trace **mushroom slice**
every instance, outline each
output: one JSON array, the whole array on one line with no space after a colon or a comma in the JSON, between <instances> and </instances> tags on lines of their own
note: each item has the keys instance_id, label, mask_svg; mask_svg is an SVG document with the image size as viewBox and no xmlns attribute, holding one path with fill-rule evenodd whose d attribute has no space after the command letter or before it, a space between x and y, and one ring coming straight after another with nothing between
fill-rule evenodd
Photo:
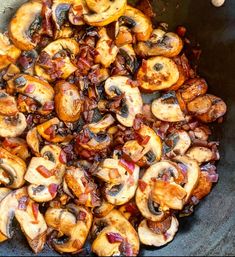
<instances>
[{"instance_id":1,"label":"mushroom slice","mask_svg":"<svg viewBox=\"0 0 235 257\"><path fill-rule=\"evenodd\" d=\"M139 10L128 5L124 13L119 19L119 23L124 24L130 27L132 31L135 35L137 40L140 41L145 41L149 39L153 30L151 20L146 16Z\"/></svg>"},{"instance_id":2,"label":"mushroom slice","mask_svg":"<svg viewBox=\"0 0 235 257\"><path fill-rule=\"evenodd\" d=\"M120 256L118 255L127 256L136 256L139 251L139 241L138 234L129 222L120 212L116 210L112 210L108 215L102 218L95 218L93 223L92 232L96 237L92 244L92 251L99 256Z\"/></svg>"},{"instance_id":3,"label":"mushroom slice","mask_svg":"<svg viewBox=\"0 0 235 257\"><path fill-rule=\"evenodd\" d=\"M104 28L104 27L99 30L99 35L100 37L96 45L96 49L98 53L95 58L95 62L97 63L101 63L105 68L108 68L115 60L118 53L118 47L109 43L112 42L109 36L108 36L106 28Z\"/></svg>"},{"instance_id":4,"label":"mushroom slice","mask_svg":"<svg viewBox=\"0 0 235 257\"><path fill-rule=\"evenodd\" d=\"M85 23L83 19L83 15L90 13L87 5L86 0L76 0L76 4L75 2L70 8L68 17L71 24L76 25L84 25Z\"/></svg>"},{"instance_id":5,"label":"mushroom slice","mask_svg":"<svg viewBox=\"0 0 235 257\"><path fill-rule=\"evenodd\" d=\"M135 196L137 206L144 217L150 220L155 221L160 221L164 218L166 214L170 207L162 208L159 202L155 202L151 195L155 180L161 180L163 179L173 183L179 176L178 168L173 162L169 161L161 161L149 167L145 172L139 183L136 193L136 198Z\"/></svg>"},{"instance_id":6,"label":"mushroom slice","mask_svg":"<svg viewBox=\"0 0 235 257\"><path fill-rule=\"evenodd\" d=\"M58 185L62 182L62 178L64 173L64 169L57 166L56 163L41 157L33 157L30 162L28 166L27 171L25 175L25 180L32 184L38 185L51 186L49 185L54 184Z\"/></svg>"},{"instance_id":7,"label":"mushroom slice","mask_svg":"<svg viewBox=\"0 0 235 257\"><path fill-rule=\"evenodd\" d=\"M203 95L207 92L208 86L205 80L200 78L194 78L196 79L191 79L187 81L184 85L180 87L179 91L184 102L189 102L193 100L197 97Z\"/></svg>"},{"instance_id":8,"label":"mushroom slice","mask_svg":"<svg viewBox=\"0 0 235 257\"><path fill-rule=\"evenodd\" d=\"M152 103L151 109L154 116L159 119L164 121L171 122L176 122L183 121L187 118L181 109L177 98L175 92L171 91L163 95L159 98L154 100Z\"/></svg>"},{"instance_id":9,"label":"mushroom slice","mask_svg":"<svg viewBox=\"0 0 235 257\"><path fill-rule=\"evenodd\" d=\"M200 200L206 196L211 192L212 187L212 183L208 178L208 173L206 172L201 171L200 174L198 184L195 189L194 189L192 193L192 197L196 197L196 199Z\"/></svg>"},{"instance_id":10,"label":"mushroom slice","mask_svg":"<svg viewBox=\"0 0 235 257\"><path fill-rule=\"evenodd\" d=\"M107 114L103 116L101 120L95 123L90 123L88 126L89 130L93 133L98 134L98 133L106 131L115 121L115 120L111 114Z\"/></svg>"},{"instance_id":11,"label":"mushroom slice","mask_svg":"<svg viewBox=\"0 0 235 257\"><path fill-rule=\"evenodd\" d=\"M163 149L164 153L168 156L180 155L184 155L190 146L191 144L191 140L189 135L186 131L182 130L178 130L174 132L173 132L166 137L163 144Z\"/></svg>"},{"instance_id":12,"label":"mushroom slice","mask_svg":"<svg viewBox=\"0 0 235 257\"><path fill-rule=\"evenodd\" d=\"M38 204L37 204L33 201L29 199L28 198L27 203L26 202L24 208L20 208L18 207L15 211L15 216L20 225L22 231L25 235L28 241L30 246L35 253L39 252L43 249L46 242L46 237L47 225L42 214L40 213Z\"/></svg>"},{"instance_id":13,"label":"mushroom slice","mask_svg":"<svg viewBox=\"0 0 235 257\"><path fill-rule=\"evenodd\" d=\"M23 50L31 50L36 47L36 42L34 42L33 37L34 33L39 31L41 29L42 21L41 15L42 7L42 3L39 1L30 1L20 6L15 15L11 21L9 27L9 35L15 46Z\"/></svg>"},{"instance_id":14,"label":"mushroom slice","mask_svg":"<svg viewBox=\"0 0 235 257\"><path fill-rule=\"evenodd\" d=\"M27 143L29 147L30 147L34 154L38 156L39 154L40 148L39 150L40 146L40 137L36 127L34 127L34 128L28 131L26 138Z\"/></svg>"},{"instance_id":15,"label":"mushroom slice","mask_svg":"<svg viewBox=\"0 0 235 257\"><path fill-rule=\"evenodd\" d=\"M29 154L28 146L25 140L21 138L5 138L5 139L2 144L2 147L14 155L15 155L24 160L25 161L29 156L30 158L30 152Z\"/></svg>"},{"instance_id":16,"label":"mushroom slice","mask_svg":"<svg viewBox=\"0 0 235 257\"><path fill-rule=\"evenodd\" d=\"M15 98L6 93L4 90L0 90L0 115L11 116L15 116L18 112L17 104L16 103Z\"/></svg>"},{"instance_id":17,"label":"mushroom slice","mask_svg":"<svg viewBox=\"0 0 235 257\"><path fill-rule=\"evenodd\" d=\"M0 136L3 137L15 137L19 136L23 133L27 126L26 118L25 117L23 113L18 113L17 115L13 116L6 116L0 115Z\"/></svg>"},{"instance_id":18,"label":"mushroom slice","mask_svg":"<svg viewBox=\"0 0 235 257\"><path fill-rule=\"evenodd\" d=\"M50 208L46 211L45 218L47 225L58 232L62 237L52 239L52 245L57 252L64 253L76 253L82 248L85 243L87 237L92 223L92 216L91 212L87 209L83 207L72 204L67 204L66 209L54 208Z\"/></svg>"},{"instance_id":19,"label":"mushroom slice","mask_svg":"<svg viewBox=\"0 0 235 257\"><path fill-rule=\"evenodd\" d=\"M139 171L139 167L133 163L128 162L123 159L119 160L115 159L105 159L101 164L97 171L96 176L100 179L106 182L104 191L107 201L112 204L117 205L121 205L127 202L134 196L136 189L138 185Z\"/></svg>"},{"instance_id":20,"label":"mushroom slice","mask_svg":"<svg viewBox=\"0 0 235 257\"><path fill-rule=\"evenodd\" d=\"M84 19L86 23L92 26L105 26L115 21L117 21L120 16L124 13L126 8L127 2L126 0L116 0L112 1L109 1L109 5L108 9L104 10L103 12L95 13L89 13L84 15ZM105 1L107 7L107 0L103 0L102 2Z\"/></svg>"},{"instance_id":21,"label":"mushroom slice","mask_svg":"<svg viewBox=\"0 0 235 257\"><path fill-rule=\"evenodd\" d=\"M210 148L198 146L193 146L187 151L186 155L190 158L197 161L199 164L200 165L205 162L209 162L209 161L213 160L214 156L214 155Z\"/></svg>"},{"instance_id":22,"label":"mushroom slice","mask_svg":"<svg viewBox=\"0 0 235 257\"><path fill-rule=\"evenodd\" d=\"M114 205L110 203L105 200L104 199L101 203L101 205L96 207L92 209L92 213L93 213L95 217L101 218L106 216L110 212L114 209L115 205Z\"/></svg>"},{"instance_id":23,"label":"mushroom slice","mask_svg":"<svg viewBox=\"0 0 235 257\"><path fill-rule=\"evenodd\" d=\"M11 92L16 92L27 96L33 99L40 104L40 109L38 110L41 114L45 115L50 113L53 109L47 110L47 105L52 103L54 96L54 90L50 84L44 81L29 75L23 74L19 74L13 79L9 81L8 82L8 91Z\"/></svg>"},{"instance_id":24,"label":"mushroom slice","mask_svg":"<svg viewBox=\"0 0 235 257\"><path fill-rule=\"evenodd\" d=\"M193 100L188 103L187 104L187 108L190 113L198 115L203 114L207 112L208 112L212 105L212 101L211 101L210 97L207 96L209 95L202 95L204 96L199 96L197 97Z\"/></svg>"},{"instance_id":25,"label":"mushroom slice","mask_svg":"<svg viewBox=\"0 0 235 257\"><path fill-rule=\"evenodd\" d=\"M119 50L119 54L124 58L125 62L125 66L128 71L133 74L137 70L138 66L138 62L133 48L131 44L127 44L125 45L120 47Z\"/></svg>"},{"instance_id":26,"label":"mushroom slice","mask_svg":"<svg viewBox=\"0 0 235 257\"><path fill-rule=\"evenodd\" d=\"M137 80L139 81L141 89L142 89L149 92L166 89L170 87L178 81L179 77L179 71L174 61L166 57L158 56L157 57L153 57L147 60L143 60L142 65L138 71L137 76Z\"/></svg>"},{"instance_id":27,"label":"mushroom slice","mask_svg":"<svg viewBox=\"0 0 235 257\"><path fill-rule=\"evenodd\" d=\"M26 187L23 187L23 188L13 191L5 196L0 203L0 214L1 212L0 221L0 232L8 238L12 238L13 234L12 226L12 222L15 215L15 211L19 208L25 208L25 204L28 199L27 196L27 192Z\"/></svg>"},{"instance_id":28,"label":"mushroom slice","mask_svg":"<svg viewBox=\"0 0 235 257\"><path fill-rule=\"evenodd\" d=\"M187 176L187 181L184 185L183 187L187 193L187 195L185 198L185 203L187 203L191 196L193 191L197 185L198 183L200 173L200 169L198 163L194 160L193 160L186 156L178 156L174 158L173 161L177 163L180 168L186 172Z\"/></svg>"},{"instance_id":29,"label":"mushroom slice","mask_svg":"<svg viewBox=\"0 0 235 257\"><path fill-rule=\"evenodd\" d=\"M123 125L127 127L132 127L133 125L136 114L141 113L142 113L142 109L143 103L139 89L135 87L131 87L129 83L129 78L124 76L113 76L106 80L105 85L105 91L109 98L114 98L115 96L119 96L123 94L124 94L124 98L122 100L122 104L121 108L120 113L117 113L117 120Z\"/></svg>"},{"instance_id":30,"label":"mushroom slice","mask_svg":"<svg viewBox=\"0 0 235 257\"><path fill-rule=\"evenodd\" d=\"M90 10L96 13L100 13L104 12L110 7L111 1L109 0L86 0L87 5Z\"/></svg>"},{"instance_id":31,"label":"mushroom slice","mask_svg":"<svg viewBox=\"0 0 235 257\"><path fill-rule=\"evenodd\" d=\"M72 137L70 136L64 136L57 134L56 135L56 130L58 129L60 124L60 120L59 119L55 117L37 126L37 132L46 140L53 143L58 143L71 140Z\"/></svg>"},{"instance_id":32,"label":"mushroom slice","mask_svg":"<svg viewBox=\"0 0 235 257\"><path fill-rule=\"evenodd\" d=\"M1 33L0 34L0 70L5 68L12 63L15 63L18 57L20 56L21 52L20 50L10 43L10 42L9 38L5 35Z\"/></svg>"},{"instance_id":33,"label":"mushroom slice","mask_svg":"<svg viewBox=\"0 0 235 257\"><path fill-rule=\"evenodd\" d=\"M141 138L138 140L134 140L128 141L124 144L123 149L123 153L134 162L137 162L138 165L143 166L148 166L153 164L159 161L161 157L162 147L162 145L160 137L149 127L145 125L141 125L143 126L137 132L137 136Z\"/></svg>"},{"instance_id":34,"label":"mushroom slice","mask_svg":"<svg viewBox=\"0 0 235 257\"><path fill-rule=\"evenodd\" d=\"M68 187L77 198L79 203L83 204L88 207L94 207L93 199L94 195L96 192L96 186L94 182L90 181L88 177L86 176L85 171L81 168L69 167L66 171L64 178L65 181Z\"/></svg>"},{"instance_id":35,"label":"mushroom slice","mask_svg":"<svg viewBox=\"0 0 235 257\"><path fill-rule=\"evenodd\" d=\"M118 31L117 34L115 41L115 44L119 47L129 44L131 44L133 41L133 37L129 28L125 26L120 26Z\"/></svg>"},{"instance_id":36,"label":"mushroom slice","mask_svg":"<svg viewBox=\"0 0 235 257\"><path fill-rule=\"evenodd\" d=\"M82 107L82 102L78 89L75 85L64 81L61 81L56 84L55 89L55 109L58 116L62 121L69 122L73 122L77 121L80 117L80 115Z\"/></svg>"},{"instance_id":37,"label":"mushroom slice","mask_svg":"<svg viewBox=\"0 0 235 257\"><path fill-rule=\"evenodd\" d=\"M145 42L138 42L135 49L136 53L141 56L157 56L174 57L178 55L181 51L183 47L183 43L180 37L176 34L172 32L166 32L160 29L155 29L152 34L149 40Z\"/></svg>"},{"instance_id":38,"label":"mushroom slice","mask_svg":"<svg viewBox=\"0 0 235 257\"><path fill-rule=\"evenodd\" d=\"M64 39L59 39L51 43L44 48L41 54L47 55L51 62L52 67L47 67L47 66L39 62L36 64L35 69L37 76L44 78L44 79L49 81L53 81L53 77L51 73L49 72L51 68L56 65L60 67L60 71L61 73L60 78L65 79L67 79L71 74L77 70L77 68L71 61L71 59L79 53L79 45L76 41L75 39L66 38Z\"/></svg>"},{"instance_id":39,"label":"mushroom slice","mask_svg":"<svg viewBox=\"0 0 235 257\"><path fill-rule=\"evenodd\" d=\"M0 188L0 203L11 191L11 190L7 188ZM0 243L5 241L9 238L7 237L3 234L0 232Z\"/></svg>"},{"instance_id":40,"label":"mushroom slice","mask_svg":"<svg viewBox=\"0 0 235 257\"><path fill-rule=\"evenodd\" d=\"M56 184L51 184L48 186L31 184L31 185L28 186L27 191L29 196L32 200L36 202L43 203L48 202L55 198L57 191L58 185Z\"/></svg>"},{"instance_id":41,"label":"mushroom slice","mask_svg":"<svg viewBox=\"0 0 235 257\"><path fill-rule=\"evenodd\" d=\"M56 164L57 167L61 167L59 168L65 170L66 158L66 156L64 152L60 147L56 145L50 144L51 145L46 145L41 149L41 153L40 151L42 157Z\"/></svg>"},{"instance_id":42,"label":"mushroom slice","mask_svg":"<svg viewBox=\"0 0 235 257\"><path fill-rule=\"evenodd\" d=\"M208 123L215 121L219 118L223 116L226 112L227 111L227 107L224 101L220 98L216 96L209 94L205 95L208 96L210 99L212 103L212 105L211 107L207 112L203 114L197 115L197 118L203 122Z\"/></svg>"},{"instance_id":43,"label":"mushroom slice","mask_svg":"<svg viewBox=\"0 0 235 257\"><path fill-rule=\"evenodd\" d=\"M17 156L12 154L6 150L4 148L0 147L0 169L4 171L4 173L9 179L9 183L5 184L10 188L18 188L22 186L25 182L24 177L26 170L26 165L24 161L20 158Z\"/></svg>"},{"instance_id":44,"label":"mushroom slice","mask_svg":"<svg viewBox=\"0 0 235 257\"><path fill-rule=\"evenodd\" d=\"M138 234L141 242L145 245L155 246L156 247L160 247L172 241L175 235L178 230L179 223L177 219L173 216L171 216L160 222L151 222L145 219L141 222L138 228ZM153 223L151 225L154 229L150 229L149 223Z\"/></svg>"}]
</instances>

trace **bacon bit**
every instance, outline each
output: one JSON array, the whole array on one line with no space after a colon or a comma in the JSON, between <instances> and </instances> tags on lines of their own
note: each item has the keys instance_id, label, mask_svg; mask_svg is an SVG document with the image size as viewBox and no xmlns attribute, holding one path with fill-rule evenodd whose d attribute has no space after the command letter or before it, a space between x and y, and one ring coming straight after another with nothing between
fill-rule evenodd
<instances>
[{"instance_id":1,"label":"bacon bit","mask_svg":"<svg viewBox=\"0 0 235 257\"><path fill-rule=\"evenodd\" d=\"M79 204L86 204L86 203L88 199L88 195L84 193L83 193L79 195L78 200L77 200Z\"/></svg>"},{"instance_id":2,"label":"bacon bit","mask_svg":"<svg viewBox=\"0 0 235 257\"><path fill-rule=\"evenodd\" d=\"M32 203L32 210L35 220L37 221L38 218L39 206L37 203Z\"/></svg>"},{"instance_id":3,"label":"bacon bit","mask_svg":"<svg viewBox=\"0 0 235 257\"><path fill-rule=\"evenodd\" d=\"M45 129L44 133L47 135L49 135L53 134L55 130L55 126L53 125L51 126L46 129Z\"/></svg>"},{"instance_id":4,"label":"bacon bit","mask_svg":"<svg viewBox=\"0 0 235 257\"><path fill-rule=\"evenodd\" d=\"M143 124L143 115L141 114L137 114L135 117L133 125L133 129L135 130L139 130Z\"/></svg>"},{"instance_id":5,"label":"bacon bit","mask_svg":"<svg viewBox=\"0 0 235 257\"><path fill-rule=\"evenodd\" d=\"M27 208L27 206L29 198L27 196L23 196L19 199L18 200L18 209L20 210L24 210L24 212Z\"/></svg>"},{"instance_id":6,"label":"bacon bit","mask_svg":"<svg viewBox=\"0 0 235 257\"><path fill-rule=\"evenodd\" d=\"M139 134L137 134L137 139L138 143L142 146L147 144L151 138L151 137L147 135L145 136L143 136Z\"/></svg>"},{"instance_id":7,"label":"bacon bit","mask_svg":"<svg viewBox=\"0 0 235 257\"><path fill-rule=\"evenodd\" d=\"M67 155L66 154L62 149L59 156L59 161L64 164L68 163L67 162Z\"/></svg>"},{"instance_id":8,"label":"bacon bit","mask_svg":"<svg viewBox=\"0 0 235 257\"><path fill-rule=\"evenodd\" d=\"M35 85L32 84L28 84L24 91L26 94L30 94L34 92L35 90Z\"/></svg>"},{"instance_id":9,"label":"bacon bit","mask_svg":"<svg viewBox=\"0 0 235 257\"><path fill-rule=\"evenodd\" d=\"M108 232L110 233L106 233L106 236L110 244L111 243L123 242L123 237L118 233Z\"/></svg>"},{"instance_id":10,"label":"bacon bit","mask_svg":"<svg viewBox=\"0 0 235 257\"><path fill-rule=\"evenodd\" d=\"M184 37L186 33L187 30L186 29L184 26L178 26L176 32L180 37Z\"/></svg>"},{"instance_id":11,"label":"bacon bit","mask_svg":"<svg viewBox=\"0 0 235 257\"><path fill-rule=\"evenodd\" d=\"M136 204L133 202L129 203L128 202L125 206L125 211L131 213L133 215L137 214L138 212L139 214L139 211Z\"/></svg>"},{"instance_id":12,"label":"bacon bit","mask_svg":"<svg viewBox=\"0 0 235 257\"><path fill-rule=\"evenodd\" d=\"M141 191L144 192L147 186L147 183L142 180L139 179L138 181L138 185Z\"/></svg>"},{"instance_id":13,"label":"bacon bit","mask_svg":"<svg viewBox=\"0 0 235 257\"><path fill-rule=\"evenodd\" d=\"M80 211L78 215L78 220L84 221L85 220L87 215L86 212L82 211Z\"/></svg>"},{"instance_id":14,"label":"bacon bit","mask_svg":"<svg viewBox=\"0 0 235 257\"><path fill-rule=\"evenodd\" d=\"M48 101L50 102L46 102L43 106L42 108L43 110L44 111L53 111L54 109L54 102L52 101Z\"/></svg>"},{"instance_id":15,"label":"bacon bit","mask_svg":"<svg viewBox=\"0 0 235 257\"><path fill-rule=\"evenodd\" d=\"M53 183L48 186L48 190L52 197L56 197L55 196L57 193L58 185Z\"/></svg>"},{"instance_id":16,"label":"bacon bit","mask_svg":"<svg viewBox=\"0 0 235 257\"><path fill-rule=\"evenodd\" d=\"M20 144L11 140L11 138L5 138L5 139L2 144L2 146L5 148L9 148L7 147L11 148L14 148L19 146Z\"/></svg>"},{"instance_id":17,"label":"bacon bit","mask_svg":"<svg viewBox=\"0 0 235 257\"><path fill-rule=\"evenodd\" d=\"M53 173L45 167L46 166L41 165L36 168L36 169L43 177L48 178L54 175L55 174L51 174Z\"/></svg>"},{"instance_id":18,"label":"bacon bit","mask_svg":"<svg viewBox=\"0 0 235 257\"><path fill-rule=\"evenodd\" d=\"M120 165L126 169L130 175L132 175L134 171L135 167L135 164L132 162L127 161L123 159L120 159L119 161L119 165Z\"/></svg>"},{"instance_id":19,"label":"bacon bit","mask_svg":"<svg viewBox=\"0 0 235 257\"><path fill-rule=\"evenodd\" d=\"M141 66L143 73L146 73L148 69L147 62L147 61L143 59L142 62L142 68Z\"/></svg>"}]
</instances>

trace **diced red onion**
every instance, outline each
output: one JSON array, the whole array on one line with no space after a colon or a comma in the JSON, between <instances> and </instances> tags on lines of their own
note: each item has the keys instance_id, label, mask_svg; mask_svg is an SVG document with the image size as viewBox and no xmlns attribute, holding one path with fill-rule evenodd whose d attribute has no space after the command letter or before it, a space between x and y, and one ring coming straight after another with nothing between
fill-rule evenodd
<instances>
[{"instance_id":1,"label":"diced red onion","mask_svg":"<svg viewBox=\"0 0 235 257\"><path fill-rule=\"evenodd\" d=\"M106 233L106 236L110 244L111 243L123 242L123 237L118 233L108 232L110 233Z\"/></svg>"},{"instance_id":2,"label":"diced red onion","mask_svg":"<svg viewBox=\"0 0 235 257\"><path fill-rule=\"evenodd\" d=\"M123 159L120 159L119 161L119 165L120 165L126 169L130 175L132 175L134 171L135 167L135 164L133 162L129 162Z\"/></svg>"}]
</instances>

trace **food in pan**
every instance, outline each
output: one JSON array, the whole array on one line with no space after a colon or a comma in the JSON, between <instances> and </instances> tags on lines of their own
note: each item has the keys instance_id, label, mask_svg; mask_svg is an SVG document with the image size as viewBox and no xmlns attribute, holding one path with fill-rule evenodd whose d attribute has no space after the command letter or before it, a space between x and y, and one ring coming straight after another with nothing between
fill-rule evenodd
<instances>
[{"instance_id":1,"label":"food in pan","mask_svg":"<svg viewBox=\"0 0 235 257\"><path fill-rule=\"evenodd\" d=\"M195 205L208 194L218 179L215 165L219 159L218 142L210 140L212 132L209 123L222 121L226 111L226 105L222 99L209 93L206 80L200 77L186 56L186 49L188 41L185 37L185 28L179 27L176 32L167 31L163 26L154 26L151 19L153 15L150 3L146 0L141 3L139 9L129 5L126 0L31 0L22 5L11 20L7 32L0 35L0 184L0 242L14 238L13 217L17 221L31 248L36 253L42 252L46 243L59 253L79 253L83 250L88 237L91 241L91 250L99 256L137 256L140 250L140 244L160 247L172 241L176 234L182 218L191 214Z\"/></svg>"}]
</instances>

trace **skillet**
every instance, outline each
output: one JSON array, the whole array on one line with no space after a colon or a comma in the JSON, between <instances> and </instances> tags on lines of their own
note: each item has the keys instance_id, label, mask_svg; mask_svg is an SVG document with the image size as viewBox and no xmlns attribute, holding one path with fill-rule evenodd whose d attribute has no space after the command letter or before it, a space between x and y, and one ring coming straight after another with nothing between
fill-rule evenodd
<instances>
[{"instance_id":1,"label":"skillet","mask_svg":"<svg viewBox=\"0 0 235 257\"><path fill-rule=\"evenodd\" d=\"M235 86L234 82L235 66L235 0L226 0L225 5L220 8L216 8L211 5L210 0L153 0L153 6L156 13L156 21L163 21L169 23L171 29L175 29L176 25L183 25L187 27L189 38L195 42L199 42L202 50L199 66L199 74L207 80L210 88L210 92L220 96L226 103L228 107L228 112L223 124L216 124L213 126L215 138L220 141L220 148L221 158L217 168L220 175L219 182L205 200L201 201L195 212L192 216L181 219L179 231L172 243L159 249L149 248L142 248L140 255L149 256L202 256L235 255L235 146ZM32 253L28 247L26 240L17 227L14 239L6 242L0 245L0 256L32 256ZM26 0L0 0L0 30L3 31L10 18L17 8ZM46 247L39 256L59 256L56 252ZM90 251L88 245L84 254L88 256Z\"/></svg>"}]
</instances>

